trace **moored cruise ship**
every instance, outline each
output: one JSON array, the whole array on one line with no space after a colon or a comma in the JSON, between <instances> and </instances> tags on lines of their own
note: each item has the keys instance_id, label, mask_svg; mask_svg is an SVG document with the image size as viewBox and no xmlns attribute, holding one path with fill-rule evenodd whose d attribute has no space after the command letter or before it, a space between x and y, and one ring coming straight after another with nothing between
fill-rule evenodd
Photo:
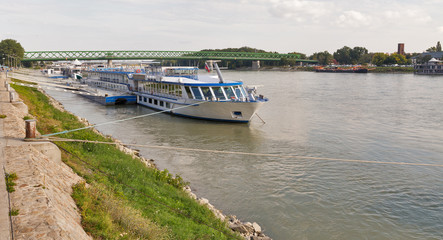
<instances>
[{"instance_id":1,"label":"moored cruise ship","mask_svg":"<svg viewBox=\"0 0 443 240\"><path fill-rule=\"evenodd\" d=\"M218 75L198 75L198 67L173 67L151 66L141 69L134 69L130 70L121 68L96 68L88 71L88 77L81 81L94 87L107 89L122 93L123 92L136 95L136 100L138 104L169 113L182 116L202 119L223 121L240 122L249 122L258 109L264 103L269 100L260 95L256 96L256 88L250 88L244 87L242 82L224 80L216 63L213 63ZM117 95L114 102L127 102L124 95L119 100Z\"/></svg>"},{"instance_id":2,"label":"moored cruise ship","mask_svg":"<svg viewBox=\"0 0 443 240\"><path fill-rule=\"evenodd\" d=\"M217 72L217 76L207 75L198 75L198 67L169 67L153 66L146 68L144 73L137 73L129 75L129 79L133 80L134 90L137 96L137 103L145 106L177 115L195 118L213 120L239 122L249 122L258 109L264 103L268 100L261 95L257 96L255 88L245 88L242 82L224 80L216 63L213 63Z\"/></svg>"}]
</instances>

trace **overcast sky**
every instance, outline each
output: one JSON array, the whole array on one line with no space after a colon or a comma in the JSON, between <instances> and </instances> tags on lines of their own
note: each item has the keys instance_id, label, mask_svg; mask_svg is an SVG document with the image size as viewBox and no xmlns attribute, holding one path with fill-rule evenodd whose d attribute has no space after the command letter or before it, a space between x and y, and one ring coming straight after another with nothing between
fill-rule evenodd
<instances>
[{"instance_id":1,"label":"overcast sky","mask_svg":"<svg viewBox=\"0 0 443 240\"><path fill-rule=\"evenodd\" d=\"M421 52L443 40L443 0L339 0L335 1L309 0L162 0L0 0L0 39L12 38L20 42L26 51L53 50L194 50L248 46L265 50L285 53L297 51L308 54L326 50L332 53L345 45L350 47L359 46L365 47L371 52L396 52L398 43L405 43L405 52Z\"/></svg>"}]
</instances>

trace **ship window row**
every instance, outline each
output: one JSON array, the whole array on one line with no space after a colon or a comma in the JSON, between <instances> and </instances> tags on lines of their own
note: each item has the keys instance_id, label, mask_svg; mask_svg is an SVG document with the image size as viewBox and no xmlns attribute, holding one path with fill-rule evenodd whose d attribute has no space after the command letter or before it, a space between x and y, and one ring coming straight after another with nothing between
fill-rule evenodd
<instances>
[{"instance_id":1,"label":"ship window row","mask_svg":"<svg viewBox=\"0 0 443 240\"><path fill-rule=\"evenodd\" d=\"M126 85L110 83L106 82L98 81L91 81L91 83L98 87L109 89L124 91L126 91L128 90Z\"/></svg>"},{"instance_id":2,"label":"ship window row","mask_svg":"<svg viewBox=\"0 0 443 240\"><path fill-rule=\"evenodd\" d=\"M167 102L155 99L139 96L138 98L140 103L142 100L143 102L156 105L167 108L170 108L171 106L169 102Z\"/></svg>"},{"instance_id":3,"label":"ship window row","mask_svg":"<svg viewBox=\"0 0 443 240\"><path fill-rule=\"evenodd\" d=\"M139 87L139 91L148 93L153 94L167 95L181 97L186 97L191 99L224 101L229 100L244 99L248 96L242 86L233 86L211 87L184 87L186 92L182 92L182 86L180 85L162 83L150 82L143 82Z\"/></svg>"},{"instance_id":4,"label":"ship window row","mask_svg":"<svg viewBox=\"0 0 443 240\"><path fill-rule=\"evenodd\" d=\"M128 83L128 79L125 77L122 78L124 79L113 77L113 78L106 76L100 76L100 80L105 81L119 83Z\"/></svg>"},{"instance_id":5,"label":"ship window row","mask_svg":"<svg viewBox=\"0 0 443 240\"><path fill-rule=\"evenodd\" d=\"M186 87L186 91L188 98L192 98L202 100L226 100L241 99L246 98L247 95L243 87L239 86L226 86L222 87Z\"/></svg>"},{"instance_id":6,"label":"ship window row","mask_svg":"<svg viewBox=\"0 0 443 240\"><path fill-rule=\"evenodd\" d=\"M142 89L139 89L143 92L153 93L157 93L171 95L175 96L182 97L182 89L180 85L168 84L162 83L144 82L140 88Z\"/></svg>"}]
</instances>

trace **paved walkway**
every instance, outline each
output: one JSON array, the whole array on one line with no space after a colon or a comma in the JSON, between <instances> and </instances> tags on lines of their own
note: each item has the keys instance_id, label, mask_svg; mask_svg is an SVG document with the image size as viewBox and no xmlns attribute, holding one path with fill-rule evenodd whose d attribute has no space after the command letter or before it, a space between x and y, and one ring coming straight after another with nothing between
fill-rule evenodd
<instances>
[{"instance_id":1,"label":"paved walkway","mask_svg":"<svg viewBox=\"0 0 443 240\"><path fill-rule=\"evenodd\" d=\"M11 240L11 226L9 214L9 205L8 194L6 190L5 175L4 168L6 164L6 161L4 153L4 149L7 143L7 141L4 136L4 122L3 118L0 118L0 240ZM4 114L2 106L9 103L9 93L6 88L5 85L6 78L5 73L0 72L0 114Z\"/></svg>"},{"instance_id":2,"label":"paved walkway","mask_svg":"<svg viewBox=\"0 0 443 240\"><path fill-rule=\"evenodd\" d=\"M25 137L25 124L24 117L28 115L28 108L23 102L17 101L10 103L9 93L5 86L6 79L4 73L0 73L0 114L5 114L6 118L0 118L0 240L11 240L11 224L14 230L14 239L20 240L25 239L70 239L74 240L91 239L85 232L81 225L81 217L71 196L73 184L83 180L73 172L74 171L62 162L60 150L53 144L48 142L30 142L22 141ZM12 217L12 223L10 223L8 194L6 190L4 168L8 171L15 172L19 178L15 181L15 192L10 194L11 206L20 211L17 216Z\"/></svg>"}]
</instances>

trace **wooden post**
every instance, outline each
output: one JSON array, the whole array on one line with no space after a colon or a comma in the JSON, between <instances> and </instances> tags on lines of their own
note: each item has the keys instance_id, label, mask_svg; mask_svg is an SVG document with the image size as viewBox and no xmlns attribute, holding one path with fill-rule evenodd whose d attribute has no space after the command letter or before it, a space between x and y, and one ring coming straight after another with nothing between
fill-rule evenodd
<instances>
[{"instance_id":1,"label":"wooden post","mask_svg":"<svg viewBox=\"0 0 443 240\"><path fill-rule=\"evenodd\" d=\"M36 120L32 119L28 120L25 120L26 128L26 139L35 138L36 136Z\"/></svg>"}]
</instances>

